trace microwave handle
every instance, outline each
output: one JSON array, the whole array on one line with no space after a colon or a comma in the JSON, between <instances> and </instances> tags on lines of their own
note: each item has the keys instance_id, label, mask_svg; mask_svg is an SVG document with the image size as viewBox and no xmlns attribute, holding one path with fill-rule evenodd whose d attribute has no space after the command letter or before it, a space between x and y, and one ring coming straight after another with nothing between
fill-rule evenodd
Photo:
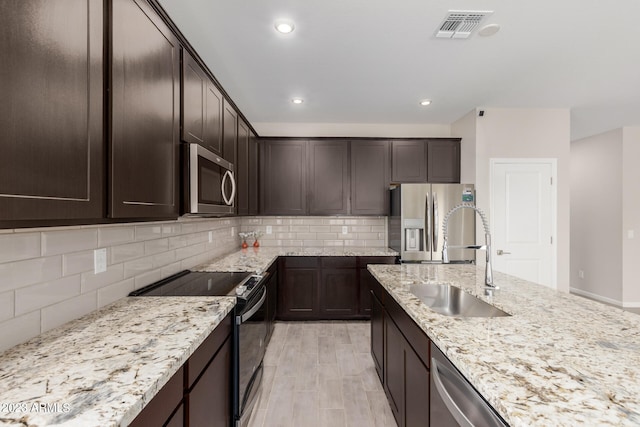
<instances>
[{"instance_id":1,"label":"microwave handle","mask_svg":"<svg viewBox=\"0 0 640 427\"><path fill-rule=\"evenodd\" d=\"M236 191L236 186L235 179L231 171L227 170L224 175L222 180L221 187L222 196L224 200L227 205L232 205L235 197ZM230 177L231 181L231 196L227 197L225 190L225 185L227 177Z\"/></svg>"}]
</instances>

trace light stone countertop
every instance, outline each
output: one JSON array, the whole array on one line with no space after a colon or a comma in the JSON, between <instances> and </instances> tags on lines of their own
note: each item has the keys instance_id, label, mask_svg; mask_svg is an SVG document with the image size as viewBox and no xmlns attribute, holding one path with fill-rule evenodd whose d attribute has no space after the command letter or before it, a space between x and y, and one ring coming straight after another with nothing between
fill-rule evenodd
<instances>
[{"instance_id":1,"label":"light stone countertop","mask_svg":"<svg viewBox=\"0 0 640 427\"><path fill-rule=\"evenodd\" d=\"M512 427L529 426L640 426L640 316L617 308L561 292L494 271L494 281L501 288L491 297L484 296L484 265L405 265L369 265L369 270L471 383ZM430 283L446 283L454 285L509 313L512 317L480 318L452 318L434 312L409 292L409 285L426 285Z\"/></svg>"},{"instance_id":2,"label":"light stone countertop","mask_svg":"<svg viewBox=\"0 0 640 427\"><path fill-rule=\"evenodd\" d=\"M211 261L194 268L197 271L247 272L251 272L260 273L264 271L280 256L345 256L349 257L358 256L397 256L398 252L392 250L387 248L357 248L333 247L318 248L284 247L280 248L266 247L255 248L249 247Z\"/></svg>"},{"instance_id":3,"label":"light stone countertop","mask_svg":"<svg viewBox=\"0 0 640 427\"><path fill-rule=\"evenodd\" d=\"M128 425L176 372L206 338L235 306L235 297L127 297L100 310L61 326L0 354L0 426L54 426L100 427Z\"/></svg>"}]
</instances>

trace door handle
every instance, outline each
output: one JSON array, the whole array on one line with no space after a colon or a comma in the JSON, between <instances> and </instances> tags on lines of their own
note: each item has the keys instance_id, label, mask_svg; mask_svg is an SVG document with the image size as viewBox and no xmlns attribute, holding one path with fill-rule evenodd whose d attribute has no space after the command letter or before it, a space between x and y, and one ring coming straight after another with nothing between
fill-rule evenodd
<instances>
[{"instance_id":1,"label":"door handle","mask_svg":"<svg viewBox=\"0 0 640 427\"><path fill-rule=\"evenodd\" d=\"M511 254L511 252L506 252L500 249L497 250L497 255L504 255Z\"/></svg>"},{"instance_id":2,"label":"door handle","mask_svg":"<svg viewBox=\"0 0 640 427\"><path fill-rule=\"evenodd\" d=\"M221 187L222 196L225 203L230 206L232 205L235 197L236 191L236 186L235 179L231 171L227 170L224 175L222 180ZM227 178L230 178L231 186L231 196L227 197L225 189L225 186Z\"/></svg>"}]
</instances>

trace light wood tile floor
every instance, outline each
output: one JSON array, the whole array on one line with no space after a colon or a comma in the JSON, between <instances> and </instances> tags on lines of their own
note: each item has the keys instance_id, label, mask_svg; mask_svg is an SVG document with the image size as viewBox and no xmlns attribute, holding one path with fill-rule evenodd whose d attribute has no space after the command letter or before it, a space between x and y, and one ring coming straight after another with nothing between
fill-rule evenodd
<instances>
[{"instance_id":1,"label":"light wood tile floor","mask_svg":"<svg viewBox=\"0 0 640 427\"><path fill-rule=\"evenodd\" d=\"M264 372L262 395L248 427L397 427L377 375L370 353L370 322L277 322L264 359Z\"/></svg>"}]
</instances>

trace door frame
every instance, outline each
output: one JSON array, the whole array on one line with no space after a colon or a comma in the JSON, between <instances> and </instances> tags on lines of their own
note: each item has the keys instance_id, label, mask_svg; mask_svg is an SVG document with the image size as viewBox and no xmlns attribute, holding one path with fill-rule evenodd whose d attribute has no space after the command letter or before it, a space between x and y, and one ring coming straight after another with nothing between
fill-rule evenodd
<instances>
[{"instance_id":1,"label":"door frame","mask_svg":"<svg viewBox=\"0 0 640 427\"><path fill-rule=\"evenodd\" d=\"M493 176L496 164L549 164L551 167L551 177L553 185L551 187L551 230L553 241L551 248L551 281L550 286L557 291L558 237L557 221L558 213L557 191L558 185L557 162L557 158L490 158L489 185L490 209L490 226L491 230L495 230L494 216L491 212L495 212L494 207L494 200L495 200ZM497 245L492 243L492 252Z\"/></svg>"}]
</instances>

